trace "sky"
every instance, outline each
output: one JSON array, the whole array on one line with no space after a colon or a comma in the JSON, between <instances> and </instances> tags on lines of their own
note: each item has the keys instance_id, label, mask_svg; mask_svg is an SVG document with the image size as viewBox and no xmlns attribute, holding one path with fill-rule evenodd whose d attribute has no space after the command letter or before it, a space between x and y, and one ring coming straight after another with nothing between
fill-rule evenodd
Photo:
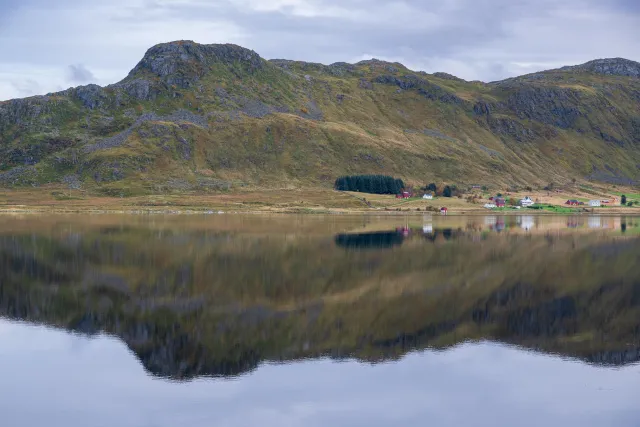
<instances>
[{"instance_id":1,"label":"sky","mask_svg":"<svg viewBox=\"0 0 640 427\"><path fill-rule=\"evenodd\" d=\"M193 40L200 43L234 43L254 50L266 59L283 58L325 63L352 62L373 58L403 63L411 69L429 72L444 71L469 80L492 81L536 71L581 63L597 58L620 57L640 61L640 0L108 0L0 0L0 100L43 94L90 83L104 85L121 81L153 44L177 40Z\"/></svg>"}]
</instances>

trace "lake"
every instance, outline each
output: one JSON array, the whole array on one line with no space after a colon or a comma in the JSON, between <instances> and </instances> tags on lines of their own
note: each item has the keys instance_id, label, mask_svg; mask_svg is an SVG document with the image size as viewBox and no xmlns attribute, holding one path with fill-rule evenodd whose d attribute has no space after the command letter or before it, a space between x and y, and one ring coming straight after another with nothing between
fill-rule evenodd
<instances>
[{"instance_id":1,"label":"lake","mask_svg":"<svg viewBox=\"0 0 640 427\"><path fill-rule=\"evenodd\" d=\"M0 216L0 410L3 426L290 426L501 425L638 426L640 420L640 218L611 216L499 216L450 217L243 215L100 215Z\"/></svg>"}]
</instances>

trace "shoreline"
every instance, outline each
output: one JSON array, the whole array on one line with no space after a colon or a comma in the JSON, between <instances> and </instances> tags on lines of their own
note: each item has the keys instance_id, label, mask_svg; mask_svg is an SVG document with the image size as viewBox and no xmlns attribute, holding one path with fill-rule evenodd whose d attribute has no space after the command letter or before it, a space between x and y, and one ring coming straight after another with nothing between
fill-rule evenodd
<instances>
[{"instance_id":1,"label":"shoreline","mask_svg":"<svg viewBox=\"0 0 640 427\"><path fill-rule=\"evenodd\" d=\"M0 208L0 215L26 215L59 214L81 215L85 214L100 215L240 215L307 215L312 216L323 215L378 216L388 217L427 216L441 217L454 216L583 216L640 216L640 209L626 208L617 209L611 208L605 211L557 212L534 210L508 211L475 210L467 211L451 211L446 215L430 211L399 211L369 210L299 210L295 209L285 210L217 210L173 209L169 207L165 209L149 208L127 209L118 208L110 209L67 209L40 207L27 207L25 208Z\"/></svg>"},{"instance_id":2,"label":"shoreline","mask_svg":"<svg viewBox=\"0 0 640 427\"><path fill-rule=\"evenodd\" d=\"M186 215L227 214L255 214L268 215L273 214L322 215L399 216L442 216L439 211L441 207L447 207L449 216L546 216L550 215L573 216L591 215L606 216L640 216L640 206L629 207L616 205L612 206L570 208L563 205L566 194L549 196L533 193L540 205L550 205L559 211L548 209L519 209L492 210L484 208L484 202L457 197L453 198L438 198L431 200L415 199L401 200L389 195L368 195L316 188L247 190L230 193L200 194L161 194L124 197L97 196L82 190L63 190L50 187L34 189L0 189L0 215L41 214L112 214L161 215L182 214ZM509 197L522 197L518 193Z\"/></svg>"}]
</instances>

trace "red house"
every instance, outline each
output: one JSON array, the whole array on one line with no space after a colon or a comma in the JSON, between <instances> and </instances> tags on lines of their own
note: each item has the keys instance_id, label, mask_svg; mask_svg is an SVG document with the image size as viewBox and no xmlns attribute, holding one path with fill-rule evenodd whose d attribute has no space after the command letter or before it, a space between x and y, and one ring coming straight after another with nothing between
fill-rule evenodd
<instances>
[{"instance_id":1,"label":"red house","mask_svg":"<svg viewBox=\"0 0 640 427\"><path fill-rule=\"evenodd\" d=\"M444 215L447 215L448 211L449 210L445 207L443 207L440 209L440 213Z\"/></svg>"},{"instance_id":2,"label":"red house","mask_svg":"<svg viewBox=\"0 0 640 427\"><path fill-rule=\"evenodd\" d=\"M496 207L504 207L506 206L506 202L504 198L496 198L495 201Z\"/></svg>"},{"instance_id":3,"label":"red house","mask_svg":"<svg viewBox=\"0 0 640 427\"><path fill-rule=\"evenodd\" d=\"M568 205L573 206L577 206L581 203L577 200L569 200L564 204Z\"/></svg>"},{"instance_id":4,"label":"red house","mask_svg":"<svg viewBox=\"0 0 640 427\"><path fill-rule=\"evenodd\" d=\"M407 191L404 191L399 194L396 195L396 198L407 199L411 198L412 196L412 194L411 193Z\"/></svg>"}]
</instances>

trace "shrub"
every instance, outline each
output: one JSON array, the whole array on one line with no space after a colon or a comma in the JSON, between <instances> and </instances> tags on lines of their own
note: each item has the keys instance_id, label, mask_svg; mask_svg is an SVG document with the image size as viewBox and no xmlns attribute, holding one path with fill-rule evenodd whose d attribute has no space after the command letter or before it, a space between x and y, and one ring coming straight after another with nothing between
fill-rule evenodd
<instances>
[{"instance_id":1,"label":"shrub","mask_svg":"<svg viewBox=\"0 0 640 427\"><path fill-rule=\"evenodd\" d=\"M623 205L627 204L627 199L626 195L622 195L621 198L621 204Z\"/></svg>"}]
</instances>

